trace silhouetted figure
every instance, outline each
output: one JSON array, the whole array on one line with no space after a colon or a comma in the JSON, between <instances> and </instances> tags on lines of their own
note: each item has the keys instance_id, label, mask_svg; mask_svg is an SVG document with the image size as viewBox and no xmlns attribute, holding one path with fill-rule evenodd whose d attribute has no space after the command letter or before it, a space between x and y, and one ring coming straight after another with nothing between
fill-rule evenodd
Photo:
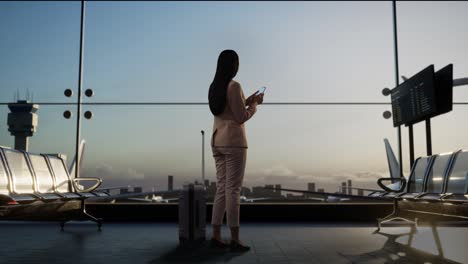
<instances>
[{"instance_id":1,"label":"silhouetted figure","mask_svg":"<svg viewBox=\"0 0 468 264\"><path fill-rule=\"evenodd\" d=\"M263 103L263 94L258 95L255 93L245 99L242 89L239 83L233 80L239 69L239 59L237 53L232 50L224 50L219 55L215 77L209 89L209 103L210 109L214 117L214 122L211 143L213 155L216 164L217 178L217 188L214 201L212 218L213 232L212 245L216 247L229 247L222 241L221 234L221 226L223 221L224 213L226 210L227 223L230 228L231 234L231 241L230 248L234 251L245 251L251 249L247 246L243 245L239 238L239 224L240 196L246 163L247 143L244 123L248 120L255 114L257 105Z\"/></svg>"}]
</instances>

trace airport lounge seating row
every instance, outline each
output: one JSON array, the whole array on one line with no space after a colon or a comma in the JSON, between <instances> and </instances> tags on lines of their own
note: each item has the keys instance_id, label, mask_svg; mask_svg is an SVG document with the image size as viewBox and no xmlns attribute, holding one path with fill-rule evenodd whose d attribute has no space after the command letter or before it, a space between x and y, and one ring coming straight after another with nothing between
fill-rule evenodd
<instances>
[{"instance_id":1,"label":"airport lounge seating row","mask_svg":"<svg viewBox=\"0 0 468 264\"><path fill-rule=\"evenodd\" d=\"M418 158L414 163L407 183L404 178L397 179L403 182L401 190L390 190L386 187L387 192L375 192L370 194L370 196L392 199L394 202L394 209L393 213L384 218L378 220L379 230L382 223L388 222L397 219L403 220L417 225L417 218L411 219L401 216L406 213L415 214L430 220L432 216L439 216L457 218L463 220L468 220L468 150L462 150L451 153L447 153ZM395 178L384 178L382 180L395 181ZM379 185L384 186L380 180Z\"/></svg>"},{"instance_id":2,"label":"airport lounge seating row","mask_svg":"<svg viewBox=\"0 0 468 264\"><path fill-rule=\"evenodd\" d=\"M1 218L7 219L12 218L23 218L27 219L36 215L31 208L43 208L40 206L62 205L72 201L79 202L78 208L74 207L61 206L63 215L64 208L74 208L73 210L81 212L80 217L94 221L100 226L102 225L100 220L86 213L84 201L89 198L94 197L110 196L109 192L97 190L102 181L98 178L71 178L65 164L64 156L59 154L34 154L5 147L0 147L0 207L3 207ZM85 189L80 183L83 181L90 181L94 182L93 186ZM72 219L62 218L62 229L65 222ZM38 211L46 212L48 210L43 210L39 209Z\"/></svg>"}]
</instances>

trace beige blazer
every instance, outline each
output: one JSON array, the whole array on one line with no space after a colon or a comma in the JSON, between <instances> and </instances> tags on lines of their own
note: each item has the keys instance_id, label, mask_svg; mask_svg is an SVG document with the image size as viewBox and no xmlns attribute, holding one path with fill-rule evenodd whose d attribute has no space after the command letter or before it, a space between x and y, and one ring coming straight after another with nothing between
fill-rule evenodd
<instances>
[{"instance_id":1,"label":"beige blazer","mask_svg":"<svg viewBox=\"0 0 468 264\"><path fill-rule=\"evenodd\" d=\"M235 81L231 81L228 86L227 91L226 105L224 111L220 114L214 117L214 122L211 140L211 147L241 147L246 148L248 147L247 142L244 123L252 117L256 111L257 104L254 103L247 107L245 103L246 100L241 87L239 83Z\"/></svg>"}]
</instances>

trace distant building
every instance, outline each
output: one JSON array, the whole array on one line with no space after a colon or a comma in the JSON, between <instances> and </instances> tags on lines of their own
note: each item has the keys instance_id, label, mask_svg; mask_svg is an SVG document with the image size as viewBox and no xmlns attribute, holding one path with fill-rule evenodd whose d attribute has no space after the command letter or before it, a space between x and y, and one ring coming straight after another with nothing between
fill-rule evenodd
<instances>
[{"instance_id":1,"label":"distant building","mask_svg":"<svg viewBox=\"0 0 468 264\"><path fill-rule=\"evenodd\" d=\"M265 197L276 197L276 194L274 189L274 185L265 185L265 187L260 186L256 186L252 187L252 194L251 192L252 197L256 198ZM269 188L270 189L265 189L265 188Z\"/></svg>"},{"instance_id":2,"label":"distant building","mask_svg":"<svg viewBox=\"0 0 468 264\"><path fill-rule=\"evenodd\" d=\"M345 194L347 193L346 182L342 182L341 191L344 195Z\"/></svg>"},{"instance_id":3,"label":"distant building","mask_svg":"<svg viewBox=\"0 0 468 264\"><path fill-rule=\"evenodd\" d=\"M307 190L311 192L315 192L316 188L315 183L308 183L308 185Z\"/></svg>"},{"instance_id":4,"label":"distant building","mask_svg":"<svg viewBox=\"0 0 468 264\"><path fill-rule=\"evenodd\" d=\"M7 104L11 112L8 115L7 123L8 125L8 130L15 139L15 149L24 151L28 151L29 136L31 138L36 131L38 124L38 116L36 112L39 108L39 104L33 104L25 100L19 100L15 103Z\"/></svg>"},{"instance_id":5,"label":"distant building","mask_svg":"<svg viewBox=\"0 0 468 264\"><path fill-rule=\"evenodd\" d=\"M208 187L210 183L208 179L207 179L205 180L204 181L204 186L207 187Z\"/></svg>"},{"instance_id":6,"label":"distant building","mask_svg":"<svg viewBox=\"0 0 468 264\"><path fill-rule=\"evenodd\" d=\"M265 191L263 187L258 186L254 186L252 187L252 191L251 193L252 197L261 197L264 191Z\"/></svg>"},{"instance_id":7,"label":"distant building","mask_svg":"<svg viewBox=\"0 0 468 264\"><path fill-rule=\"evenodd\" d=\"M168 188L166 188L170 191L174 190L173 189L173 184L174 176L170 175L168 175Z\"/></svg>"},{"instance_id":8,"label":"distant building","mask_svg":"<svg viewBox=\"0 0 468 264\"><path fill-rule=\"evenodd\" d=\"M120 188L120 194L124 194L129 193L129 192L128 188Z\"/></svg>"},{"instance_id":9,"label":"distant building","mask_svg":"<svg viewBox=\"0 0 468 264\"><path fill-rule=\"evenodd\" d=\"M216 189L216 182L211 182L210 184L210 188L212 188Z\"/></svg>"},{"instance_id":10,"label":"distant building","mask_svg":"<svg viewBox=\"0 0 468 264\"><path fill-rule=\"evenodd\" d=\"M351 195L352 195L352 181L350 180L348 180L348 194Z\"/></svg>"},{"instance_id":11,"label":"distant building","mask_svg":"<svg viewBox=\"0 0 468 264\"><path fill-rule=\"evenodd\" d=\"M358 189L358 195L360 196L364 196L364 190L360 189Z\"/></svg>"},{"instance_id":12,"label":"distant building","mask_svg":"<svg viewBox=\"0 0 468 264\"><path fill-rule=\"evenodd\" d=\"M324 191L325 193L324 188L319 188L318 187L317 192L324 193Z\"/></svg>"},{"instance_id":13,"label":"distant building","mask_svg":"<svg viewBox=\"0 0 468 264\"><path fill-rule=\"evenodd\" d=\"M208 183L208 186L206 186L206 194L208 198L209 199L213 199L216 193L216 182L215 182ZM206 180L205 183L206 185Z\"/></svg>"},{"instance_id":14,"label":"distant building","mask_svg":"<svg viewBox=\"0 0 468 264\"><path fill-rule=\"evenodd\" d=\"M134 188L133 192L136 193L142 193L142 187L134 187Z\"/></svg>"}]
</instances>

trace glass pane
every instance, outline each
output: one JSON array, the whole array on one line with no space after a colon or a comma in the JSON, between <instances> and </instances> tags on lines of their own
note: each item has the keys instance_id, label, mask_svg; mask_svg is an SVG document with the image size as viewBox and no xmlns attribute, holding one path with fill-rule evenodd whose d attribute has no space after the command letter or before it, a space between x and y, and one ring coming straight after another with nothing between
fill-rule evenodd
<instances>
[{"instance_id":1,"label":"glass pane","mask_svg":"<svg viewBox=\"0 0 468 264\"><path fill-rule=\"evenodd\" d=\"M419 2L409 1L401 1L397 3L400 70L401 75L409 77L418 72L430 64L434 64L436 71L440 69L448 64L453 63L454 67L454 78L461 78L468 77L466 70L468 67L468 62L466 59L468 56L468 36L465 34L468 21L466 14L468 7L468 2L460 1L440 1L436 2L430 1ZM454 87L454 101L468 101L468 90L463 87Z\"/></svg>"},{"instance_id":2,"label":"glass pane","mask_svg":"<svg viewBox=\"0 0 468 264\"><path fill-rule=\"evenodd\" d=\"M29 152L34 153L61 153L69 157L70 161L73 159L75 151L76 123L76 115L75 106L49 105L39 105L39 108L36 113L38 122L37 121L36 130L31 137L28 137L29 148ZM2 132L0 135L0 141L1 145L14 148L15 144L14 137L8 130L9 128L7 123L8 115L11 112L6 105L0 105L0 128ZM63 113L68 110L71 110L72 116L69 120L63 117Z\"/></svg>"},{"instance_id":3,"label":"glass pane","mask_svg":"<svg viewBox=\"0 0 468 264\"><path fill-rule=\"evenodd\" d=\"M48 166L44 157L39 155L29 155L36 177L36 181L38 192L43 193L49 193L54 192L54 184L52 176L49 170Z\"/></svg>"},{"instance_id":4,"label":"glass pane","mask_svg":"<svg viewBox=\"0 0 468 264\"><path fill-rule=\"evenodd\" d=\"M458 154L454 164L450 175L448 184L447 189L447 193L452 193L461 194L468 193L467 185L468 183L468 151L464 151Z\"/></svg>"},{"instance_id":5,"label":"glass pane","mask_svg":"<svg viewBox=\"0 0 468 264\"><path fill-rule=\"evenodd\" d=\"M468 143L466 140L466 132L468 130L468 126L464 122L460 122L460 120L464 120L468 114L468 109L466 105L455 105L452 112L431 119L432 154L436 154L454 152L463 149L468 149ZM424 121L413 126L414 132L415 157L427 156L426 133L426 126ZM404 152L407 156L409 151L408 140L408 127L401 127L404 133L402 137ZM404 160L405 161L404 166L409 166L409 157Z\"/></svg>"},{"instance_id":6,"label":"glass pane","mask_svg":"<svg viewBox=\"0 0 468 264\"><path fill-rule=\"evenodd\" d=\"M343 181L352 180L354 187L377 188L376 182L378 178L389 176L383 138L388 137L396 151L396 134L389 120L385 120L381 116L384 106L281 106L264 105L260 107L254 117L246 123L249 150L244 185L250 188L267 184L280 184L285 187L307 190L308 183L316 183L316 189L323 188L327 191L336 192ZM174 176L174 189L180 188L184 182L201 181L202 141L201 129L205 131L205 144L206 178L211 182L215 180L215 169L210 144L213 119L207 105L197 106L92 106L93 119L83 121L83 137L87 143L83 161L83 176L103 178L103 186L142 186L144 190L166 190L168 186L168 175Z\"/></svg>"},{"instance_id":7,"label":"glass pane","mask_svg":"<svg viewBox=\"0 0 468 264\"><path fill-rule=\"evenodd\" d=\"M247 95L264 86L268 86L266 100L271 102L284 101L390 101L382 96L381 89L394 86L394 66L392 34L392 11L390 2L108 2L89 1L87 5L86 54L85 63L85 87L95 88L95 97L86 100L90 102L113 101L206 102L208 87L214 76L218 54L225 49L235 49L240 57L240 69L236 77L242 84Z\"/></svg>"},{"instance_id":8,"label":"glass pane","mask_svg":"<svg viewBox=\"0 0 468 264\"><path fill-rule=\"evenodd\" d=\"M28 165L25 157L23 153L11 150L5 150L5 153L8 164L14 180L14 188L17 193L34 193L33 179Z\"/></svg>"},{"instance_id":9,"label":"glass pane","mask_svg":"<svg viewBox=\"0 0 468 264\"><path fill-rule=\"evenodd\" d=\"M75 106L50 105L40 104L36 113L37 115L37 122L35 130L31 137L28 137L28 151L31 153L61 153L68 157L70 161L73 159L75 151L76 123L76 118ZM15 148L15 138L8 130L8 114L11 112L6 105L1 105L0 108L0 136L0 144L11 148ZM70 109L73 114L71 119L65 119L63 116L63 112ZM29 186L29 179L26 184ZM23 168L27 171L27 166ZM21 171L17 172L21 175ZM27 177L30 177L28 172Z\"/></svg>"},{"instance_id":10,"label":"glass pane","mask_svg":"<svg viewBox=\"0 0 468 264\"><path fill-rule=\"evenodd\" d=\"M436 157L434 162L429 172L428 176L426 192L431 193L441 193L442 191L445 175L445 171L448 165L448 163L452 155L453 154L447 154L445 155L441 155Z\"/></svg>"},{"instance_id":11,"label":"glass pane","mask_svg":"<svg viewBox=\"0 0 468 264\"><path fill-rule=\"evenodd\" d=\"M80 28L80 2L41 2L1 1L0 6L0 33L1 37L0 46L0 70L2 74L0 81L0 96L2 102L21 99L39 102L75 102L76 98L66 98L63 93L66 88L76 89L78 77L78 63Z\"/></svg>"}]
</instances>

